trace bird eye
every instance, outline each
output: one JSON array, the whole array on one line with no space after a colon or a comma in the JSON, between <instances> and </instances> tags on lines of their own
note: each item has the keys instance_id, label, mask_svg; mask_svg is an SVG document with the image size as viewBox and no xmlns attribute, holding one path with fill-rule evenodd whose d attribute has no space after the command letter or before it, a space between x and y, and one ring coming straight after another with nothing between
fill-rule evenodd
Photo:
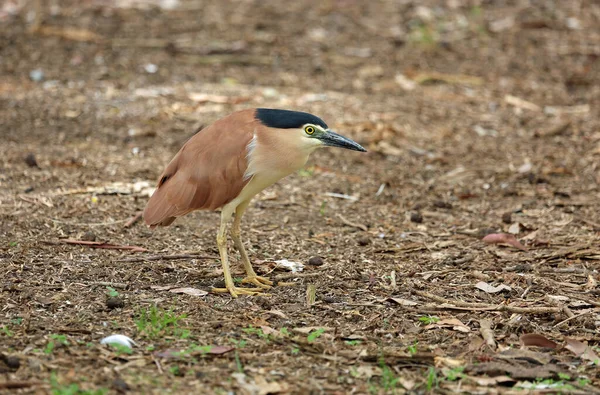
<instances>
[{"instance_id":1,"label":"bird eye","mask_svg":"<svg viewBox=\"0 0 600 395\"><path fill-rule=\"evenodd\" d=\"M305 126L305 130L306 134L310 135L314 134L315 130L315 128L311 126L307 126L306 128Z\"/></svg>"}]
</instances>

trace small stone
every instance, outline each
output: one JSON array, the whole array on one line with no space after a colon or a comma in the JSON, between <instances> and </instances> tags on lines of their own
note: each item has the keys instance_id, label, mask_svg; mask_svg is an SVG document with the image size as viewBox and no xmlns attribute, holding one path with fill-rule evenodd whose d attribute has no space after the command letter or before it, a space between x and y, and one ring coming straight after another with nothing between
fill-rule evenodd
<instances>
[{"instance_id":1,"label":"small stone","mask_svg":"<svg viewBox=\"0 0 600 395\"><path fill-rule=\"evenodd\" d=\"M368 237L364 236L361 237L357 240L359 246L366 246L370 244L371 242L371 241Z\"/></svg>"},{"instance_id":2,"label":"small stone","mask_svg":"<svg viewBox=\"0 0 600 395\"><path fill-rule=\"evenodd\" d=\"M417 211L414 211L410 213L410 221L416 223L422 223L423 221L423 217L421 213Z\"/></svg>"},{"instance_id":3,"label":"small stone","mask_svg":"<svg viewBox=\"0 0 600 395\"><path fill-rule=\"evenodd\" d=\"M311 257L308 261L308 265L316 266L320 266L324 264L323 258L322 258L318 256L313 256L315 257Z\"/></svg>"},{"instance_id":4,"label":"small stone","mask_svg":"<svg viewBox=\"0 0 600 395\"><path fill-rule=\"evenodd\" d=\"M92 231L88 231L84 233L81 238L82 241L94 241L96 240L96 236Z\"/></svg>"},{"instance_id":5,"label":"small stone","mask_svg":"<svg viewBox=\"0 0 600 395\"><path fill-rule=\"evenodd\" d=\"M124 307L124 302L121 298L117 297L111 297L107 299L106 304L107 308L111 310L116 308L120 308Z\"/></svg>"},{"instance_id":6,"label":"small stone","mask_svg":"<svg viewBox=\"0 0 600 395\"><path fill-rule=\"evenodd\" d=\"M18 357L14 356L9 356L5 358L5 363L10 369L14 370L18 370L20 366L20 360Z\"/></svg>"},{"instance_id":7,"label":"small stone","mask_svg":"<svg viewBox=\"0 0 600 395\"><path fill-rule=\"evenodd\" d=\"M25 160L26 164L30 167L34 167L39 168L35 155L33 153L29 153L25 158Z\"/></svg>"},{"instance_id":8,"label":"small stone","mask_svg":"<svg viewBox=\"0 0 600 395\"><path fill-rule=\"evenodd\" d=\"M512 212L504 212L506 213L502 214L502 222L506 224L511 224L512 222Z\"/></svg>"},{"instance_id":9,"label":"small stone","mask_svg":"<svg viewBox=\"0 0 600 395\"><path fill-rule=\"evenodd\" d=\"M116 378L115 378L112 384L113 389L114 389L119 393L124 393L130 390L130 387L122 378L118 377Z\"/></svg>"},{"instance_id":10,"label":"small stone","mask_svg":"<svg viewBox=\"0 0 600 395\"><path fill-rule=\"evenodd\" d=\"M449 203L441 200L437 200L433 202L433 206L437 208L448 209L452 209L452 204Z\"/></svg>"},{"instance_id":11,"label":"small stone","mask_svg":"<svg viewBox=\"0 0 600 395\"><path fill-rule=\"evenodd\" d=\"M44 74L43 70L39 69L35 69L35 70L30 71L29 75L31 80L35 82L41 82L44 78Z\"/></svg>"},{"instance_id":12,"label":"small stone","mask_svg":"<svg viewBox=\"0 0 600 395\"><path fill-rule=\"evenodd\" d=\"M14 356L8 356L4 354L0 354L0 361L3 361L6 366L13 371L19 369L20 365L20 361L18 357Z\"/></svg>"}]
</instances>

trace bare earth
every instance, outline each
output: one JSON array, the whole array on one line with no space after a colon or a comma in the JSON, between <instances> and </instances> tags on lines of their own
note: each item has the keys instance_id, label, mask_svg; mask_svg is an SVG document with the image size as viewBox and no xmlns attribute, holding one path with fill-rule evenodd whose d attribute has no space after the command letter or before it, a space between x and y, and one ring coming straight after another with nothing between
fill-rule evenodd
<instances>
[{"instance_id":1,"label":"bare earth","mask_svg":"<svg viewBox=\"0 0 600 395\"><path fill-rule=\"evenodd\" d=\"M5 1L0 14L0 392L73 394L118 393L413 393L522 393L524 388L535 392L600 393L599 354L600 164L600 4L596 1L305 1L179 1L173 9L139 5L141 1L45 1L37 20L35 2ZM318 150L305 169L262 193L250 206L243 224L245 242L257 272L278 282L266 296L235 298L209 291L224 284L215 241L219 213L197 212L176 221L171 227L151 231L136 219L160 173L185 140L203 126L237 109L267 107L304 110L321 116L331 127L369 148L367 154L338 150ZM131 350L101 345L99 340L111 334L125 334L137 343ZM304 263L304 270L295 274L276 267L276 260ZM243 269L231 244L234 276L242 279ZM512 243L485 243L482 238L490 238Z\"/></svg>"}]
</instances>

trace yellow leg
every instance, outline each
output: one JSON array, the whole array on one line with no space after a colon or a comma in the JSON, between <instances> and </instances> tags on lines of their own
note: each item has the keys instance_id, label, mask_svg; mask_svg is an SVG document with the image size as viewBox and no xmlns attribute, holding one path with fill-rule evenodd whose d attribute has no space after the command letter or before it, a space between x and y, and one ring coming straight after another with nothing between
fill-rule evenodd
<instances>
[{"instance_id":1,"label":"yellow leg","mask_svg":"<svg viewBox=\"0 0 600 395\"><path fill-rule=\"evenodd\" d=\"M226 237L227 225L232 215L234 207L225 206L221 214L221 222L217 237L217 243L220 255L225 282L225 288L213 288L213 292L229 292L235 299L239 294L252 295L256 295L262 292L262 289L240 288L235 287L230 270L227 253L227 242Z\"/></svg>"},{"instance_id":2,"label":"yellow leg","mask_svg":"<svg viewBox=\"0 0 600 395\"><path fill-rule=\"evenodd\" d=\"M242 283L247 283L254 284L260 288L269 289L273 283L269 279L257 275L254 271L240 236L241 232L240 227L242 217L250 202L249 200L242 203L236 208L235 217L232 228L231 233L235 248L239 251L247 276L246 278L242 280Z\"/></svg>"}]
</instances>

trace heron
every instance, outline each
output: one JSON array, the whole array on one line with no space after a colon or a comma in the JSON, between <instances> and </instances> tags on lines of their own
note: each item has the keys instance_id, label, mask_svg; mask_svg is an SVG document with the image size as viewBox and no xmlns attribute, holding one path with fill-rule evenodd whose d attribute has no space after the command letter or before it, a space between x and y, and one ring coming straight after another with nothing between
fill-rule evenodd
<instances>
[{"instance_id":1,"label":"heron","mask_svg":"<svg viewBox=\"0 0 600 395\"><path fill-rule=\"evenodd\" d=\"M152 228L171 225L176 218L197 210L221 210L219 228L216 237L226 288L213 288L214 292L227 292L234 298L240 295L255 295L263 293L273 285L272 281L255 273L241 238L241 219L253 197L279 180L303 167L314 150L321 147L337 147L356 151L367 152L360 144L331 130L321 118L306 112L278 109L257 108L237 111L214 122L191 137L176 154L159 177L157 187L147 203L143 213L144 222ZM253 288L237 287L232 278L227 252L227 230L232 218L233 222L230 233L235 247L239 252L246 274L241 284L253 284Z\"/></svg>"}]
</instances>

